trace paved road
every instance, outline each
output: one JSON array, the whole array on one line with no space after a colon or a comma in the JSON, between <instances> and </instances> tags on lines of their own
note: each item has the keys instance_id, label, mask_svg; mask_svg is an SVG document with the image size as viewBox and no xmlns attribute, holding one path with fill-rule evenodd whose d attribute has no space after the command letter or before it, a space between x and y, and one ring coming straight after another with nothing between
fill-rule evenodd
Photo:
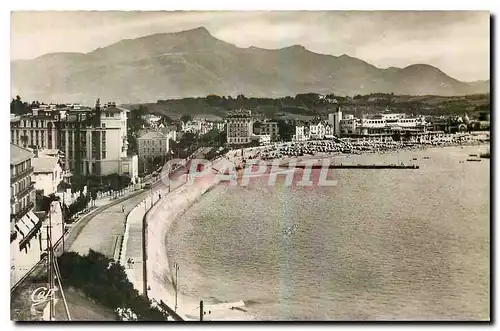
<instances>
[{"instance_id":1,"label":"paved road","mask_svg":"<svg viewBox=\"0 0 500 331\"><path fill-rule=\"evenodd\" d=\"M121 238L124 234L126 217L131 210L145 199L153 195L156 203L159 192L165 192L167 187L160 180L152 184L152 188L124 201L107 208L99 208L99 210L88 215L85 220L80 221L78 225L80 229L75 229L73 236L66 244L66 249L83 255L88 253L89 249L99 252L111 258L115 256L115 251L121 242ZM184 169L180 169L175 172L176 177L183 174ZM122 213L122 205L124 209Z\"/></svg>"}]
</instances>

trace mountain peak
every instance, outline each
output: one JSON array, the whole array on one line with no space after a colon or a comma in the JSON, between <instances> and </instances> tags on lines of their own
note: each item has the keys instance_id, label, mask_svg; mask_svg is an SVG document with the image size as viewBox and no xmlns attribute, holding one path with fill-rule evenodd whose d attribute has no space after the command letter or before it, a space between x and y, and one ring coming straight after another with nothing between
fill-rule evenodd
<instances>
[{"instance_id":1,"label":"mountain peak","mask_svg":"<svg viewBox=\"0 0 500 331\"><path fill-rule=\"evenodd\" d=\"M306 49L303 45L295 44L297 45L293 45L286 47L282 48L282 50L306 50Z\"/></svg>"},{"instance_id":2,"label":"mountain peak","mask_svg":"<svg viewBox=\"0 0 500 331\"><path fill-rule=\"evenodd\" d=\"M211 36L210 32L204 27L202 26L195 28L178 32L174 33L177 34L182 34L199 35L207 35Z\"/></svg>"},{"instance_id":3,"label":"mountain peak","mask_svg":"<svg viewBox=\"0 0 500 331\"><path fill-rule=\"evenodd\" d=\"M414 64L407 66L404 68L402 69L411 70L431 70L436 71L436 70L440 71L439 69L431 65L427 64L417 63L419 64Z\"/></svg>"}]
</instances>

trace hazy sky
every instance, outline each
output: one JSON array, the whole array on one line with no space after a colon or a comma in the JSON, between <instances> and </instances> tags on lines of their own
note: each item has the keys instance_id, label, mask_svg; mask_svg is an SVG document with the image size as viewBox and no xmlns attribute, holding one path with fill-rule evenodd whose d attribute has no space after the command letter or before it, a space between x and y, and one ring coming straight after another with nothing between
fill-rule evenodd
<instances>
[{"instance_id":1,"label":"hazy sky","mask_svg":"<svg viewBox=\"0 0 500 331\"><path fill-rule=\"evenodd\" d=\"M206 27L213 36L240 47L280 48L300 43L311 51L338 56L344 54L359 58L381 68L393 66L404 67L411 64L424 63L436 66L452 77L466 81L490 79L490 18L488 12L352 12L291 11L283 12L241 12L14 12L11 16L11 59L27 59L53 52L88 52L98 47L106 46L125 38L129 39L155 33L180 31L202 26Z\"/></svg>"}]
</instances>

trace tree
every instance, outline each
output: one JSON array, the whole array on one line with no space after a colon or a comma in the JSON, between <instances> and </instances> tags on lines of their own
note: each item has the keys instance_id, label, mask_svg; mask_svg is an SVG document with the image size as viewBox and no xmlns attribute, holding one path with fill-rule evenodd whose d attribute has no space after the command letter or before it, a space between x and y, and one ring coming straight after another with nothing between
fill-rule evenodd
<instances>
[{"instance_id":1,"label":"tree","mask_svg":"<svg viewBox=\"0 0 500 331\"><path fill-rule=\"evenodd\" d=\"M90 250L87 255L81 257L78 253L72 252L66 252L58 258L58 262L63 283L67 286L72 286L81 290L88 297L111 309L126 307L134 311L137 315L139 320L144 321L166 321L168 315L156 308L151 307L151 303L146 297L141 295L134 289L133 285L128 279L123 266L117 263L100 253Z\"/></svg>"},{"instance_id":2,"label":"tree","mask_svg":"<svg viewBox=\"0 0 500 331\"><path fill-rule=\"evenodd\" d=\"M278 124L278 130L280 138L284 141L291 141L293 136L295 133L295 126L291 124L284 122L286 121L279 120L277 124Z\"/></svg>"},{"instance_id":3,"label":"tree","mask_svg":"<svg viewBox=\"0 0 500 331\"><path fill-rule=\"evenodd\" d=\"M479 115L479 121L485 121L489 120L489 113L483 112L482 111Z\"/></svg>"},{"instance_id":4,"label":"tree","mask_svg":"<svg viewBox=\"0 0 500 331\"><path fill-rule=\"evenodd\" d=\"M192 118L189 114L185 114L181 116L180 121L184 123L186 123L192 120Z\"/></svg>"},{"instance_id":5,"label":"tree","mask_svg":"<svg viewBox=\"0 0 500 331\"><path fill-rule=\"evenodd\" d=\"M206 97L206 100L207 104L213 107L217 107L221 105L221 102L222 100L220 96L211 94Z\"/></svg>"},{"instance_id":6,"label":"tree","mask_svg":"<svg viewBox=\"0 0 500 331\"><path fill-rule=\"evenodd\" d=\"M10 107L10 112L13 114L17 115L21 115L26 113L30 111L29 105L21 100L21 96L17 95L16 98L12 99Z\"/></svg>"},{"instance_id":7,"label":"tree","mask_svg":"<svg viewBox=\"0 0 500 331\"><path fill-rule=\"evenodd\" d=\"M149 113L149 109L145 106L144 105L140 105L137 110L136 113L138 117L142 116Z\"/></svg>"},{"instance_id":8,"label":"tree","mask_svg":"<svg viewBox=\"0 0 500 331\"><path fill-rule=\"evenodd\" d=\"M161 115L161 118L160 123L166 126L167 125L172 124L174 121L169 116L165 115Z\"/></svg>"}]
</instances>

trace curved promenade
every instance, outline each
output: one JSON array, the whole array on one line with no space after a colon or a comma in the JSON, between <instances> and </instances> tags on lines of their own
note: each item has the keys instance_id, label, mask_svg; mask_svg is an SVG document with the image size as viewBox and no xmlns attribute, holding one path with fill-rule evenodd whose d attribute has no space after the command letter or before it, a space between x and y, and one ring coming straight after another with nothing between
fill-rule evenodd
<instances>
[{"instance_id":1,"label":"curved promenade","mask_svg":"<svg viewBox=\"0 0 500 331\"><path fill-rule=\"evenodd\" d=\"M161 200L155 194L152 201L148 198L131 210L127 219L122 251L119 259L121 264L125 267L129 279L140 293L146 291L149 299L158 302L163 301L170 309L175 310L175 288L169 280L173 279L170 271L173 266L169 263L165 243L166 235L172 223L206 192L217 183L210 174L196 178L195 183L186 184L188 175L182 174L182 168L179 172L175 187L171 189L160 183L158 190L162 196ZM241 310L229 308L243 306L242 302L217 305L205 305L205 311L211 311L204 320L246 320L253 318ZM199 301L185 296L179 293L178 298L178 307L176 313L184 320L199 320ZM222 158L213 162L213 168L222 167ZM131 267L129 257L135 262ZM217 171L213 170L211 175L215 175ZM147 251L142 251L145 246Z\"/></svg>"}]
</instances>

